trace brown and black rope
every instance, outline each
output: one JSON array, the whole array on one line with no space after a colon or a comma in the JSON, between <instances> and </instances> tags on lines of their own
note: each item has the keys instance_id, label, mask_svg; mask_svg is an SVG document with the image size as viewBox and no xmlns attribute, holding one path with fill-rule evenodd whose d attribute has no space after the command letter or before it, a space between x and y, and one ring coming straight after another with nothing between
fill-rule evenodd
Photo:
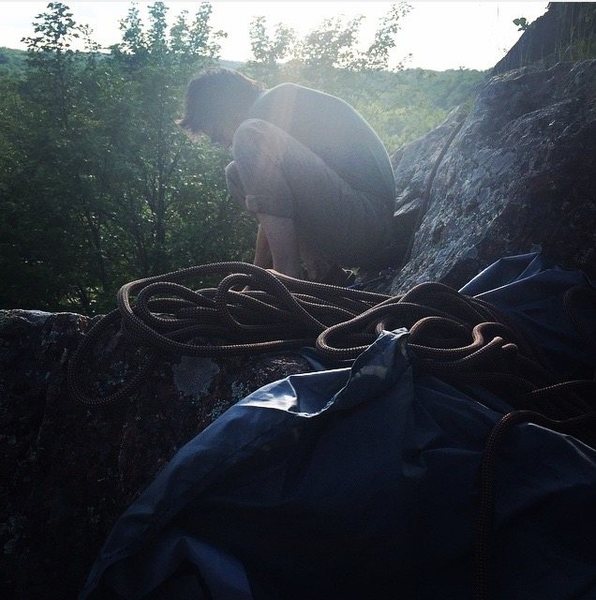
<instances>
[{"instance_id":1,"label":"brown and black rope","mask_svg":"<svg viewBox=\"0 0 596 600\"><path fill-rule=\"evenodd\" d=\"M406 327L409 331L408 343L417 371L436 375L458 384L480 384L502 393L514 409L535 410L552 419L570 418L592 409L590 393L582 391L582 385L559 381L543 364L539 354L502 314L487 303L464 295L441 283L423 283L398 297L300 280L273 273L247 263L222 261L129 282L117 294L117 308L98 321L85 336L69 362L68 381L71 394L84 404L98 406L119 400L132 393L145 378L147 371L160 356L224 357L296 349L307 345L314 346L322 358L336 364L349 364L376 339L380 331ZM88 378L81 377L82 368L90 362L92 349L112 331L122 331L132 347L143 349L147 358L145 366L115 393L103 397L88 391ZM193 284L214 278L220 279L216 286L193 289ZM555 390L559 400L554 400L549 390Z\"/></svg>"},{"instance_id":2,"label":"brown and black rope","mask_svg":"<svg viewBox=\"0 0 596 600\"><path fill-rule=\"evenodd\" d=\"M482 386L506 400L513 410L501 419L487 440L480 477L481 497L476 540L476 598L488 598L489 580L487 573L492 507L492 485L496 449L507 429L521 422L535 422L557 431L565 431L595 446L594 411L596 385L593 380L561 382L544 365L537 350L494 307L438 283L423 283L398 297L304 281L280 275L246 263L224 262L199 266L127 283L117 293L117 308L97 322L87 334L69 362L67 378L72 396L86 405L99 406L119 401L138 390L161 357L176 355L223 357L297 349L304 346L314 346L323 359L348 366L382 331L404 327L409 330L408 343L415 371L438 376L456 386ZM135 373L115 391L104 395L88 392L88 378L82 375L96 345L119 330L131 346L143 350L146 358ZM192 282L215 277L221 279L216 286L193 289Z\"/></svg>"}]
</instances>

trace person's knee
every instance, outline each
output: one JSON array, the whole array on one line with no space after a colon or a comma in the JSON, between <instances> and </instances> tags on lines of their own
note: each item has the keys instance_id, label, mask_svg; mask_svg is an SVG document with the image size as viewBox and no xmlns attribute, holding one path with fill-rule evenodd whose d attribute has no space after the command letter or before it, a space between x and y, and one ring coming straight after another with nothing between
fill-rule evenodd
<instances>
[{"instance_id":1,"label":"person's knee","mask_svg":"<svg viewBox=\"0 0 596 600\"><path fill-rule=\"evenodd\" d=\"M259 119L247 119L241 123L234 134L232 148L232 152L235 157L240 157L246 153L257 154L261 152L265 149L270 152L276 148L280 130L274 125L266 121Z\"/></svg>"},{"instance_id":2,"label":"person's knee","mask_svg":"<svg viewBox=\"0 0 596 600\"><path fill-rule=\"evenodd\" d=\"M234 160L225 167L225 176L227 188L230 195L236 202L241 209L246 209L245 200L245 192L239 173L237 165Z\"/></svg>"},{"instance_id":3,"label":"person's knee","mask_svg":"<svg viewBox=\"0 0 596 600\"><path fill-rule=\"evenodd\" d=\"M238 169L235 161L231 161L225 168L225 178L228 189L232 192L234 188L241 188L241 181L239 175Z\"/></svg>"},{"instance_id":4,"label":"person's knee","mask_svg":"<svg viewBox=\"0 0 596 600\"><path fill-rule=\"evenodd\" d=\"M250 119L243 122L236 131L232 149L235 167L230 167L230 177L236 168L245 193L246 209L255 214L262 213L284 218L292 218L294 214L294 195L288 184L286 173L283 166L287 156L288 142L288 135L271 123L258 119Z\"/></svg>"},{"instance_id":5,"label":"person's knee","mask_svg":"<svg viewBox=\"0 0 596 600\"><path fill-rule=\"evenodd\" d=\"M243 121L238 127L234 135L234 140L240 142L247 141L251 141L256 137L260 137L268 135L275 127L273 124L261 119L251 118Z\"/></svg>"}]
</instances>

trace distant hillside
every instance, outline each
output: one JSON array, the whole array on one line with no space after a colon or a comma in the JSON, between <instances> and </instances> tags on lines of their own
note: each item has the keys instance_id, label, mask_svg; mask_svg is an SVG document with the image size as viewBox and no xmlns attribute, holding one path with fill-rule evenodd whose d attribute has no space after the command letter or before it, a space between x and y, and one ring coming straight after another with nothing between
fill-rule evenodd
<instances>
[{"instance_id":1,"label":"distant hillside","mask_svg":"<svg viewBox=\"0 0 596 600\"><path fill-rule=\"evenodd\" d=\"M8 70L17 71L23 70L26 66L26 58L27 54L26 51L8 48L4 47L0 47L0 72Z\"/></svg>"},{"instance_id":2,"label":"distant hillside","mask_svg":"<svg viewBox=\"0 0 596 600\"><path fill-rule=\"evenodd\" d=\"M417 68L394 72L390 71L374 71L354 72L337 70L333 82L305 80L303 69L289 63L279 65L275 78L267 77L268 73L255 72L252 63L220 60L219 64L224 67L240 70L261 79L270 87L281 81L290 81L318 88L341 97L353 104L376 129L390 151L420 136L441 122L452 108L468 101L473 95L478 86L485 78L485 72L463 69L440 71L425 70ZM0 74L23 75L27 68L27 51L0 47ZM180 90L184 89L186 81L180 81ZM105 54L106 60L111 55Z\"/></svg>"}]
</instances>

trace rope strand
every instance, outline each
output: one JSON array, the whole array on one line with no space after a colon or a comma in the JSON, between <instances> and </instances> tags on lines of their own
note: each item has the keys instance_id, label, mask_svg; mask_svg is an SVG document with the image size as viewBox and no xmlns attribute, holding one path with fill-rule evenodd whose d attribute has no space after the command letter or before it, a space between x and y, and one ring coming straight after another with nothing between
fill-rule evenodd
<instances>
[{"instance_id":1,"label":"rope strand","mask_svg":"<svg viewBox=\"0 0 596 600\"><path fill-rule=\"evenodd\" d=\"M535 349L496 309L484 301L468 297L441 283L424 283L414 287L401 297L397 297L305 281L273 273L248 263L221 261L130 282L121 287L117 295L118 308L104 316L85 336L69 362L67 378L71 394L84 404L98 406L118 401L137 390L160 355L211 357L225 357L296 349L307 345L314 346L323 359L337 365L349 364L374 341L381 331L405 327L410 331L409 343L415 369L441 376L457 385L477 383L506 394L514 409L545 410L549 389L564 390L562 403L545 415L554 418L593 409L582 386L562 385L542 364ZM145 361L119 391L106 395L91 395L83 372L100 340L117 328L124 332L130 347L144 349ZM216 276L221 277L218 286L193 289L188 285L194 280L205 280Z\"/></svg>"},{"instance_id":2,"label":"rope strand","mask_svg":"<svg viewBox=\"0 0 596 600\"><path fill-rule=\"evenodd\" d=\"M314 346L322 357L336 364L350 364L385 329L407 328L414 372L435 374L455 386L481 386L507 400L513 410L497 423L487 440L480 473L480 502L476 526L475 559L475 598L486 600L490 592L489 574L496 452L508 428L526 421L571 434L596 447L596 380L560 382L544 365L538 350L498 311L487 302L466 296L440 283L418 284L401 298L299 280L273 273L246 263L230 262L209 264L126 283L117 293L118 308L106 315L90 329L69 361L67 379L71 395L88 406L100 406L123 400L139 388L156 365L159 357L165 354L210 357L224 357L296 349L306 345ZM85 366L92 362L93 351L111 331L122 330L132 348L143 348L144 356L137 371L114 392L102 395L89 393ZM219 286L194 290L182 283L198 278L209 278L215 275L222 277ZM569 312L571 302L580 296L575 290L565 296L565 309Z\"/></svg>"}]
</instances>

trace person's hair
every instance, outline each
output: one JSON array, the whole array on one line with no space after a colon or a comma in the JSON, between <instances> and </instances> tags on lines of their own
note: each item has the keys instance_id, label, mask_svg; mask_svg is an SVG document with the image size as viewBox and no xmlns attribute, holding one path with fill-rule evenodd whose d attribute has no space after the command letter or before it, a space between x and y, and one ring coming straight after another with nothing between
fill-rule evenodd
<instances>
[{"instance_id":1,"label":"person's hair","mask_svg":"<svg viewBox=\"0 0 596 600\"><path fill-rule=\"evenodd\" d=\"M245 76L234 70L222 68L205 70L191 80L187 87L185 99L185 114L177 123L181 128L192 134L197 134L214 124L233 122L242 120L247 111L264 88L262 84Z\"/></svg>"}]
</instances>

